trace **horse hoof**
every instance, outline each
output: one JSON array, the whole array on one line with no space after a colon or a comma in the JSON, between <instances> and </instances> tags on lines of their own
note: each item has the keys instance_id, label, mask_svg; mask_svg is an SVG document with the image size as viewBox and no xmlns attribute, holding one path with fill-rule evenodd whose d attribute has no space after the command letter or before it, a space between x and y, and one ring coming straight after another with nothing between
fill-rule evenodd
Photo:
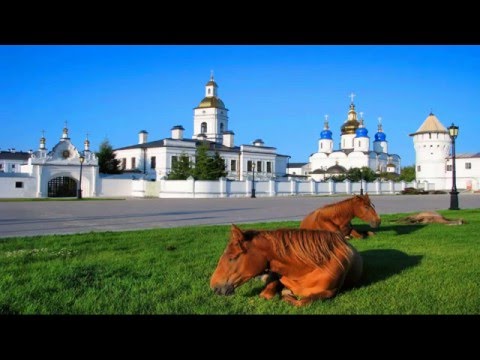
<instances>
[{"instance_id":1,"label":"horse hoof","mask_svg":"<svg viewBox=\"0 0 480 360\"><path fill-rule=\"evenodd\" d=\"M284 288L283 290L282 288L281 295L284 296L292 296L293 298L293 293L290 289Z\"/></svg>"}]
</instances>

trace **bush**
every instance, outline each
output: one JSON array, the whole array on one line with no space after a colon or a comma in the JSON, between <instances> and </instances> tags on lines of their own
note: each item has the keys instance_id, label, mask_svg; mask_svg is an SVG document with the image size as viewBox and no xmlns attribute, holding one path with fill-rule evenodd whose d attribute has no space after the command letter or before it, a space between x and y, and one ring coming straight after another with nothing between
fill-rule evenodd
<instances>
[{"instance_id":1,"label":"bush","mask_svg":"<svg viewBox=\"0 0 480 360\"><path fill-rule=\"evenodd\" d=\"M405 188L401 193L402 194L411 195L415 195L422 194L420 195L428 194L428 192L423 190L424 189L418 189L411 187L407 187L409 188Z\"/></svg>"}]
</instances>

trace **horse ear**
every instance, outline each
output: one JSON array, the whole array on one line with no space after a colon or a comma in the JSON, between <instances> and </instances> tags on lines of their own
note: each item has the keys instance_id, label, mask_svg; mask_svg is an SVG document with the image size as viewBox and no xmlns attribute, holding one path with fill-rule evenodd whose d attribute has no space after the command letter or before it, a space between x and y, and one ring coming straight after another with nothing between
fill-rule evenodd
<instances>
[{"instance_id":1,"label":"horse ear","mask_svg":"<svg viewBox=\"0 0 480 360\"><path fill-rule=\"evenodd\" d=\"M243 233L240 228L239 228L234 224L232 224L231 229L231 233L233 237L238 239L239 238L243 238Z\"/></svg>"}]
</instances>

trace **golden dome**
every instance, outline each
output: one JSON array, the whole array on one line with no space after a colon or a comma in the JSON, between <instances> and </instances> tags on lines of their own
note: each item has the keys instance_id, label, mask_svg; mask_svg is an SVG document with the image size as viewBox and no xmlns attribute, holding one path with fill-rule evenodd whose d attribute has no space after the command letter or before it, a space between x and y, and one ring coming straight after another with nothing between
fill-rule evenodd
<instances>
[{"instance_id":1,"label":"golden dome","mask_svg":"<svg viewBox=\"0 0 480 360\"><path fill-rule=\"evenodd\" d=\"M205 97L200 103L198 107L199 108L218 108L225 109L225 106L223 102L220 98L213 96L211 97Z\"/></svg>"},{"instance_id":2,"label":"golden dome","mask_svg":"<svg viewBox=\"0 0 480 360\"><path fill-rule=\"evenodd\" d=\"M355 105L351 102L350 106L347 119L341 128L341 133L342 135L349 134L355 134L360 124L358 120L357 121L357 117L355 109Z\"/></svg>"},{"instance_id":3,"label":"golden dome","mask_svg":"<svg viewBox=\"0 0 480 360\"><path fill-rule=\"evenodd\" d=\"M347 134L355 134L359 126L359 122L356 120L349 120L342 125L341 129L341 133L342 135Z\"/></svg>"},{"instance_id":4,"label":"golden dome","mask_svg":"<svg viewBox=\"0 0 480 360\"><path fill-rule=\"evenodd\" d=\"M207 86L214 85L212 86L218 87L218 86L214 80L212 79L205 85Z\"/></svg>"}]
</instances>

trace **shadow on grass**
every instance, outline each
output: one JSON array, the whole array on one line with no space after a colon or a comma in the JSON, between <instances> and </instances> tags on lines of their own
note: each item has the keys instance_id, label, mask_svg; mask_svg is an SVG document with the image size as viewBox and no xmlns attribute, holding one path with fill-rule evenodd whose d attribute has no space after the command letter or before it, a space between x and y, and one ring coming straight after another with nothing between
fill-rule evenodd
<instances>
[{"instance_id":1,"label":"shadow on grass","mask_svg":"<svg viewBox=\"0 0 480 360\"><path fill-rule=\"evenodd\" d=\"M403 235L410 234L416 231L420 230L427 225L423 224L408 224L406 225L402 224L397 225L390 225L382 226L382 225L378 228L374 229L367 225L354 225L355 229L362 234L366 235L369 230L375 233L395 231L396 235Z\"/></svg>"},{"instance_id":2,"label":"shadow on grass","mask_svg":"<svg viewBox=\"0 0 480 360\"><path fill-rule=\"evenodd\" d=\"M372 250L360 251L364 265L361 283L357 287L362 287L371 285L384 280L401 272L409 268L419 265L423 257L422 255L409 255L401 251L390 249L376 249Z\"/></svg>"}]
</instances>

